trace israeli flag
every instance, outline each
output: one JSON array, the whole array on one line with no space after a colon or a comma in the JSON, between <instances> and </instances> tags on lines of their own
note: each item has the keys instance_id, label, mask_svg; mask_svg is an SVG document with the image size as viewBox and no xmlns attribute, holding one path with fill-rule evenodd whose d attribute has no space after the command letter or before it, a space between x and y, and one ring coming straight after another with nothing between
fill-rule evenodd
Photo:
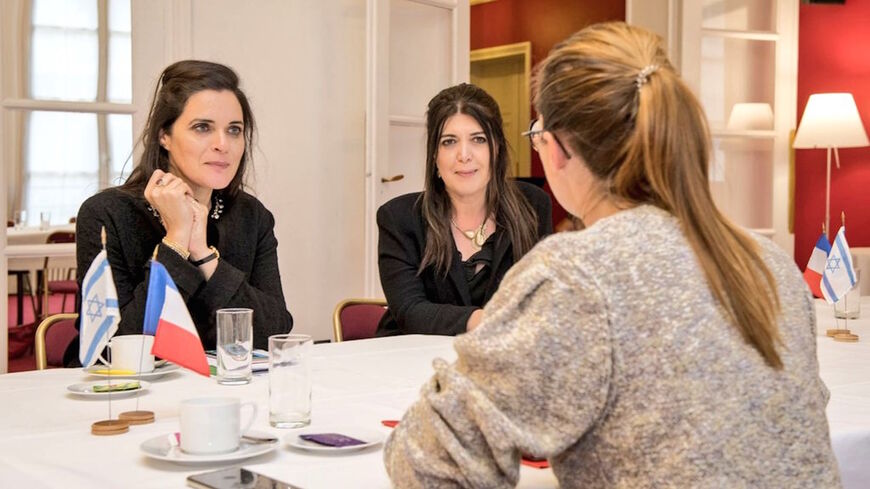
<instances>
[{"instance_id":1,"label":"israeli flag","mask_svg":"<svg viewBox=\"0 0 870 489\"><path fill-rule=\"evenodd\" d=\"M110 339L117 331L120 318L120 314L116 290L106 251L103 249L94 259L83 280L83 288L80 321L80 347L79 360L85 368L94 364Z\"/></svg>"},{"instance_id":2,"label":"israeli flag","mask_svg":"<svg viewBox=\"0 0 870 489\"><path fill-rule=\"evenodd\" d=\"M856 275L854 270L850 251L845 236L845 228L841 227L836 236L826 261L821 287L823 295L827 302L831 304L838 302L856 283Z\"/></svg>"}]
</instances>

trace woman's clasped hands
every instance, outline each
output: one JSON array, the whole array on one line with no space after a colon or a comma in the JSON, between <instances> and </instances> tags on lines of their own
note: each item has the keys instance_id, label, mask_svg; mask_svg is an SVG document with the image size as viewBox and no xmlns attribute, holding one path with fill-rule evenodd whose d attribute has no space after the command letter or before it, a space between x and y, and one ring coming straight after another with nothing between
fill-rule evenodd
<instances>
[{"instance_id":1,"label":"woman's clasped hands","mask_svg":"<svg viewBox=\"0 0 870 489\"><path fill-rule=\"evenodd\" d=\"M153 209L159 213L162 223L166 231L166 238L187 250L195 257L207 252L208 248L206 238L208 207L195 199L193 193L187 183L170 173L157 169L153 173L146 186L144 193L146 199Z\"/></svg>"}]
</instances>

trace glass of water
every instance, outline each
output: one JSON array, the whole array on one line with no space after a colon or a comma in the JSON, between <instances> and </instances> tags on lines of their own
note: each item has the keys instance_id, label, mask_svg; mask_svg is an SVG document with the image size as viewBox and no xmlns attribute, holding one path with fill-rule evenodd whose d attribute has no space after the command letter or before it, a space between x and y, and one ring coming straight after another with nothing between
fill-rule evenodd
<instances>
[{"instance_id":1,"label":"glass of water","mask_svg":"<svg viewBox=\"0 0 870 489\"><path fill-rule=\"evenodd\" d=\"M49 230L51 223L51 211L41 211L40 214L40 230Z\"/></svg>"},{"instance_id":2,"label":"glass of water","mask_svg":"<svg viewBox=\"0 0 870 489\"><path fill-rule=\"evenodd\" d=\"M252 376L252 347L253 327L252 322L253 310L245 308L231 308L227 309L219 309L216 314L217 342L217 381L221 384L235 385L250 383Z\"/></svg>"},{"instance_id":3,"label":"glass of water","mask_svg":"<svg viewBox=\"0 0 870 489\"><path fill-rule=\"evenodd\" d=\"M860 294L861 282L861 269L854 270L856 281L855 285L837 302L834 305L835 317L841 319L856 319L860 317L860 312L861 298Z\"/></svg>"},{"instance_id":4,"label":"glass of water","mask_svg":"<svg viewBox=\"0 0 870 489\"><path fill-rule=\"evenodd\" d=\"M27 214L26 210L15 210L13 215L13 219L14 229L18 230L24 228L27 223Z\"/></svg>"},{"instance_id":5,"label":"glass of water","mask_svg":"<svg viewBox=\"0 0 870 489\"><path fill-rule=\"evenodd\" d=\"M269 419L271 426L279 428L297 428L309 425L311 418L311 351L313 343L311 336L299 334L282 334L269 336Z\"/></svg>"}]
</instances>

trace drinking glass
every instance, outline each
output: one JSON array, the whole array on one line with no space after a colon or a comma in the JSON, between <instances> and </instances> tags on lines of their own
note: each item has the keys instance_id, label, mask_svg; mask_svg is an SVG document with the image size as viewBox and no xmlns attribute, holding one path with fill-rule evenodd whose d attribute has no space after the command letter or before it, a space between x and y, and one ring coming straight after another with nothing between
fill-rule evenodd
<instances>
[{"instance_id":1,"label":"drinking glass","mask_svg":"<svg viewBox=\"0 0 870 489\"><path fill-rule=\"evenodd\" d=\"M861 269L854 270L856 277L856 283L839 301L834 304L835 317L841 319L857 319L860 315L860 307Z\"/></svg>"},{"instance_id":2,"label":"drinking glass","mask_svg":"<svg viewBox=\"0 0 870 489\"><path fill-rule=\"evenodd\" d=\"M252 377L252 322L253 310L245 308L230 308L228 309L219 309L216 314L217 342L217 381L221 384L233 385L246 384L250 382Z\"/></svg>"},{"instance_id":3,"label":"drinking glass","mask_svg":"<svg viewBox=\"0 0 870 489\"><path fill-rule=\"evenodd\" d=\"M26 224L27 220L27 214L26 210L15 210L13 215L14 229L18 230L23 228Z\"/></svg>"},{"instance_id":4,"label":"drinking glass","mask_svg":"<svg viewBox=\"0 0 870 489\"><path fill-rule=\"evenodd\" d=\"M45 230L49 229L51 222L51 211L41 211L40 214L40 230Z\"/></svg>"},{"instance_id":5,"label":"drinking glass","mask_svg":"<svg viewBox=\"0 0 870 489\"><path fill-rule=\"evenodd\" d=\"M282 334L269 336L269 419L271 426L279 428L296 428L307 426L311 419L311 351L313 343L311 336L299 334Z\"/></svg>"}]
</instances>

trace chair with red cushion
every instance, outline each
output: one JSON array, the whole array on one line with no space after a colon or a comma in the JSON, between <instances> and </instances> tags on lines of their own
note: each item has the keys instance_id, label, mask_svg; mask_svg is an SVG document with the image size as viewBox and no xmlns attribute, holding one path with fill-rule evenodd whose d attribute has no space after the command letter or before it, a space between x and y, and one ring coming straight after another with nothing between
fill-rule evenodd
<instances>
[{"instance_id":1,"label":"chair with red cushion","mask_svg":"<svg viewBox=\"0 0 870 489\"><path fill-rule=\"evenodd\" d=\"M378 299L348 299L339 303L335 308L333 316L334 337L336 342L369 338L374 337L379 322L388 309L386 301Z\"/></svg>"},{"instance_id":2,"label":"chair with red cushion","mask_svg":"<svg viewBox=\"0 0 870 489\"><path fill-rule=\"evenodd\" d=\"M41 322L36 331L35 338L35 353L37 370L43 370L49 367L63 367L63 357L67 348L74 338L78 336L78 332L75 327L75 322L79 315L75 313L63 313L49 316Z\"/></svg>"},{"instance_id":3,"label":"chair with red cushion","mask_svg":"<svg viewBox=\"0 0 870 489\"><path fill-rule=\"evenodd\" d=\"M52 312L49 309L49 295L54 294L62 294L63 298L60 312L65 312L65 305L68 295L71 295L73 301L78 290L78 286L75 277L75 268L67 267L58 267L50 263L51 258L46 257L40 286L43 299L42 304L42 315L47 316ZM46 243L75 243L75 232L62 231L58 231L50 234L46 239Z\"/></svg>"}]
</instances>

